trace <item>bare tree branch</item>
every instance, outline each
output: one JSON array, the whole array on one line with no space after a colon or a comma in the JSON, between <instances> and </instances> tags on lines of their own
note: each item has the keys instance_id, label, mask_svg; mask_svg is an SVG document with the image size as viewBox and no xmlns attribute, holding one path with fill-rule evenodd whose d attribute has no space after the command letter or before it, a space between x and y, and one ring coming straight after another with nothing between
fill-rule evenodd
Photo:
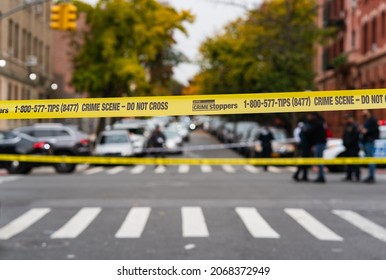
<instances>
[{"instance_id":1,"label":"bare tree branch","mask_svg":"<svg viewBox=\"0 0 386 280\"><path fill-rule=\"evenodd\" d=\"M209 2L213 3L220 4L237 7L246 10L244 11L248 11L251 8L248 5L245 1L231 0L206 0Z\"/></svg>"}]
</instances>

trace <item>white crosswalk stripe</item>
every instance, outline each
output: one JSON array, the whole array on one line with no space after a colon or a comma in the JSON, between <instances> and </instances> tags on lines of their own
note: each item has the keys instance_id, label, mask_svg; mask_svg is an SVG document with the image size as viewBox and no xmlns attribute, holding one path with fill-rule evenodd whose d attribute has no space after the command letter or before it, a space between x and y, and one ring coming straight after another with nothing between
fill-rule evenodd
<instances>
[{"instance_id":1,"label":"white crosswalk stripe","mask_svg":"<svg viewBox=\"0 0 386 280\"><path fill-rule=\"evenodd\" d=\"M91 175L102 172L106 169L102 167L94 167L92 168L87 170L83 172L86 175Z\"/></svg>"},{"instance_id":2,"label":"white crosswalk stripe","mask_svg":"<svg viewBox=\"0 0 386 280\"><path fill-rule=\"evenodd\" d=\"M280 238L280 236L264 219L258 212L255 208L247 207L238 207L234 209L240 217L250 234L255 238Z\"/></svg>"},{"instance_id":3,"label":"white crosswalk stripe","mask_svg":"<svg viewBox=\"0 0 386 280\"><path fill-rule=\"evenodd\" d=\"M145 227L151 211L151 207L133 207L128 214L125 220L115 235L116 238L137 238L141 237L142 233L143 232Z\"/></svg>"},{"instance_id":4,"label":"white crosswalk stripe","mask_svg":"<svg viewBox=\"0 0 386 280\"><path fill-rule=\"evenodd\" d=\"M227 173L235 173L235 168L233 166L229 165L222 165L223 170Z\"/></svg>"},{"instance_id":5,"label":"white crosswalk stripe","mask_svg":"<svg viewBox=\"0 0 386 280\"><path fill-rule=\"evenodd\" d=\"M283 216L293 220L297 223L293 223L294 228L299 225L316 240L325 241L343 242L350 239L336 233L305 210L300 208L284 208ZM237 207L233 209L237 215L231 219L229 223L235 223L235 217L239 218L245 228L253 238L260 239L278 239L285 235L291 234L291 228L286 233L285 229L279 234L258 211L255 207ZM74 239L84 234L84 231L95 221L103 209L100 207L84 207L71 217L58 229L50 235L50 239ZM211 225L207 223L202 207L185 206L180 208L182 235L183 238L208 238L210 234L209 230ZM46 222L50 217L46 214L53 212L51 208L32 208L26 212L0 228L0 240L8 240L20 234L28 234L28 228L34 225L44 217ZM151 207L133 207L128 212L124 220L115 234L115 238L120 239L141 238L147 227L152 209ZM381 241L386 242L386 229L353 211L347 210L333 210L332 213L342 218L341 223L346 223L346 221L355 227L350 227L351 232L359 229L373 237ZM229 225L221 230L230 230L235 226ZM172 226L171 230L176 231L180 231ZM101 222L101 217L97 222ZM42 222L38 225L44 225Z\"/></svg>"},{"instance_id":6,"label":"white crosswalk stripe","mask_svg":"<svg viewBox=\"0 0 386 280\"><path fill-rule=\"evenodd\" d=\"M283 210L311 234L315 237L320 240L329 241L343 241L343 238L335 233L330 229L320 222L307 212L303 209L290 209L288 208Z\"/></svg>"},{"instance_id":7,"label":"white crosswalk stripe","mask_svg":"<svg viewBox=\"0 0 386 280\"><path fill-rule=\"evenodd\" d=\"M72 239L78 237L91 223L99 214L103 208L97 207L87 207L83 208L64 225L58 230L51 235L51 239Z\"/></svg>"},{"instance_id":8,"label":"white crosswalk stripe","mask_svg":"<svg viewBox=\"0 0 386 280\"><path fill-rule=\"evenodd\" d=\"M181 211L182 221L182 231L183 237L209 237L209 232L206 223L204 215L202 210L201 207L182 207Z\"/></svg>"},{"instance_id":9,"label":"white crosswalk stripe","mask_svg":"<svg viewBox=\"0 0 386 280\"><path fill-rule=\"evenodd\" d=\"M0 184L8 182L11 182L16 180L20 178L20 176L16 176L10 175L12 176L8 176L0 177Z\"/></svg>"},{"instance_id":10,"label":"white crosswalk stripe","mask_svg":"<svg viewBox=\"0 0 386 280\"><path fill-rule=\"evenodd\" d=\"M260 169L252 165L246 165L245 164L244 169L247 171L254 174L260 173L261 171Z\"/></svg>"},{"instance_id":11,"label":"white crosswalk stripe","mask_svg":"<svg viewBox=\"0 0 386 280\"><path fill-rule=\"evenodd\" d=\"M209 165L201 165L201 171L204 173L211 173L212 171L212 167Z\"/></svg>"},{"instance_id":12,"label":"white crosswalk stripe","mask_svg":"<svg viewBox=\"0 0 386 280\"><path fill-rule=\"evenodd\" d=\"M379 225L362 216L355 212L348 210L333 210L332 212L336 215L340 217L363 231L377 239L382 240L380 241L386 242L386 229Z\"/></svg>"},{"instance_id":13,"label":"white crosswalk stripe","mask_svg":"<svg viewBox=\"0 0 386 280\"><path fill-rule=\"evenodd\" d=\"M269 172L279 174L277 173L282 173L283 171L282 169L275 166L268 166L268 170Z\"/></svg>"},{"instance_id":14,"label":"white crosswalk stripe","mask_svg":"<svg viewBox=\"0 0 386 280\"><path fill-rule=\"evenodd\" d=\"M33 208L9 223L0 229L0 240L5 240L9 239L18 234L22 232L31 226L42 218L52 210L49 208Z\"/></svg>"},{"instance_id":15,"label":"white crosswalk stripe","mask_svg":"<svg viewBox=\"0 0 386 280\"><path fill-rule=\"evenodd\" d=\"M143 172L146 168L146 166L144 165L137 165L131 169L130 173L133 174L139 174Z\"/></svg>"},{"instance_id":16,"label":"white crosswalk stripe","mask_svg":"<svg viewBox=\"0 0 386 280\"><path fill-rule=\"evenodd\" d=\"M125 167L121 166L116 166L116 167L109 169L107 172L108 175L114 175L119 173L123 171L124 169L125 171Z\"/></svg>"},{"instance_id":17,"label":"white crosswalk stripe","mask_svg":"<svg viewBox=\"0 0 386 280\"><path fill-rule=\"evenodd\" d=\"M154 169L154 172L157 174L162 174L166 172L167 168L163 165L160 165L158 166Z\"/></svg>"},{"instance_id":18,"label":"white crosswalk stripe","mask_svg":"<svg viewBox=\"0 0 386 280\"><path fill-rule=\"evenodd\" d=\"M189 172L190 168L190 166L188 165L179 165L178 169L178 173L185 174Z\"/></svg>"}]
</instances>

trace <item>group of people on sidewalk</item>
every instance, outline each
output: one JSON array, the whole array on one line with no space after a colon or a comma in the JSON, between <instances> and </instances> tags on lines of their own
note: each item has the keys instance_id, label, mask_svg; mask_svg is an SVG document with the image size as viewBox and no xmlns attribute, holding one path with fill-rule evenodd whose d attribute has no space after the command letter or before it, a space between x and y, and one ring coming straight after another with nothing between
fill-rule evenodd
<instances>
[{"instance_id":1,"label":"group of people on sidewalk","mask_svg":"<svg viewBox=\"0 0 386 280\"><path fill-rule=\"evenodd\" d=\"M359 126L352 115L348 113L345 117L345 126L342 138L345 149L345 157L358 157L362 146L366 157L373 157L375 149L374 141L379 138L379 132L378 121L369 110L362 110L363 121L363 125ZM294 132L294 136L298 143L299 156L305 158L315 157L322 158L327 143L328 129L326 123L321 115L315 112L307 113L305 120L299 123ZM346 177L342 180L347 181L360 181L361 177L359 165L348 165L346 172ZM297 170L293 176L294 181L309 181L308 173L310 166L304 165L299 165ZM375 183L375 164L369 164L369 176L362 182L371 183ZM321 183L326 183L323 165L318 165L318 175L314 182Z\"/></svg>"}]
</instances>

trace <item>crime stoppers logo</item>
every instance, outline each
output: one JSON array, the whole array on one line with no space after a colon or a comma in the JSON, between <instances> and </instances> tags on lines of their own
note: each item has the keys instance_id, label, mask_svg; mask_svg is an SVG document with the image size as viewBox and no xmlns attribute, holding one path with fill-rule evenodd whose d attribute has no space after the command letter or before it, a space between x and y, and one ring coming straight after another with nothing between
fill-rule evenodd
<instances>
[{"instance_id":1,"label":"crime stoppers logo","mask_svg":"<svg viewBox=\"0 0 386 280\"><path fill-rule=\"evenodd\" d=\"M192 111L222 111L230 109L237 109L238 105L234 103L232 104L216 104L215 100L213 99L209 99L211 100L193 100L192 103Z\"/></svg>"}]
</instances>

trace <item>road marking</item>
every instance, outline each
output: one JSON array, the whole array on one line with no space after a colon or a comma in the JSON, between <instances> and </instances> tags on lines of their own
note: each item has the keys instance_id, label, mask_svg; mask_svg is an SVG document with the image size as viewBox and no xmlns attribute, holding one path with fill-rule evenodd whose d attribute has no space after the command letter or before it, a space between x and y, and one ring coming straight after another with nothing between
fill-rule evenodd
<instances>
[{"instance_id":1,"label":"road marking","mask_svg":"<svg viewBox=\"0 0 386 280\"><path fill-rule=\"evenodd\" d=\"M201 165L201 171L204 173L211 173L212 171L212 167L209 165Z\"/></svg>"},{"instance_id":2,"label":"road marking","mask_svg":"<svg viewBox=\"0 0 386 280\"><path fill-rule=\"evenodd\" d=\"M250 234L255 238L280 238L280 236L264 219L258 212L255 208L249 207L238 207L234 209L243 222Z\"/></svg>"},{"instance_id":3,"label":"road marking","mask_svg":"<svg viewBox=\"0 0 386 280\"><path fill-rule=\"evenodd\" d=\"M2 183L14 181L20 178L20 176L10 176L6 175L8 176L0 177L0 184Z\"/></svg>"},{"instance_id":4,"label":"road marking","mask_svg":"<svg viewBox=\"0 0 386 280\"><path fill-rule=\"evenodd\" d=\"M116 238L137 238L141 237L149 217L151 211L151 207L133 207L129 212L121 226L115 235Z\"/></svg>"},{"instance_id":5,"label":"road marking","mask_svg":"<svg viewBox=\"0 0 386 280\"><path fill-rule=\"evenodd\" d=\"M156 167L154 171L156 174L162 174L166 172L166 167L162 165L160 165Z\"/></svg>"},{"instance_id":6,"label":"road marking","mask_svg":"<svg viewBox=\"0 0 386 280\"><path fill-rule=\"evenodd\" d=\"M78 211L68 222L55 232L51 236L52 239L62 239L60 238L72 239L78 237L91 223L99 214L103 208L97 207L85 207Z\"/></svg>"},{"instance_id":7,"label":"road marking","mask_svg":"<svg viewBox=\"0 0 386 280\"><path fill-rule=\"evenodd\" d=\"M139 174L143 172L146 168L146 166L144 165L137 165L132 169L131 169L130 173L133 174Z\"/></svg>"},{"instance_id":8,"label":"road marking","mask_svg":"<svg viewBox=\"0 0 386 280\"><path fill-rule=\"evenodd\" d=\"M252 165L245 165L244 168L246 170L251 173L252 173L256 174L261 172L261 170Z\"/></svg>"},{"instance_id":9,"label":"road marking","mask_svg":"<svg viewBox=\"0 0 386 280\"><path fill-rule=\"evenodd\" d=\"M33 208L26 212L22 215L17 218L1 228L0 229L0 240L4 240L9 239L16 235L20 233L35 223L42 218L52 210L49 208Z\"/></svg>"},{"instance_id":10,"label":"road marking","mask_svg":"<svg viewBox=\"0 0 386 280\"><path fill-rule=\"evenodd\" d=\"M180 173L185 174L189 172L190 168L190 166L188 165L179 165L178 169L178 173Z\"/></svg>"},{"instance_id":11,"label":"road marking","mask_svg":"<svg viewBox=\"0 0 386 280\"><path fill-rule=\"evenodd\" d=\"M268 171L272 173L277 173L275 174L282 173L283 171L283 170L277 167L273 166L268 166Z\"/></svg>"},{"instance_id":12,"label":"road marking","mask_svg":"<svg viewBox=\"0 0 386 280\"><path fill-rule=\"evenodd\" d=\"M125 171L125 167L121 166L117 166L117 167L112 168L107 171L107 174L112 175L114 175L123 171L124 169Z\"/></svg>"},{"instance_id":13,"label":"road marking","mask_svg":"<svg viewBox=\"0 0 386 280\"><path fill-rule=\"evenodd\" d=\"M233 166L229 165L222 165L223 170L227 173L235 173L235 168Z\"/></svg>"},{"instance_id":14,"label":"road marking","mask_svg":"<svg viewBox=\"0 0 386 280\"><path fill-rule=\"evenodd\" d=\"M95 167L90 169L89 169L85 171L84 172L85 175L91 175L101 172L105 170L103 167Z\"/></svg>"},{"instance_id":15,"label":"road marking","mask_svg":"<svg viewBox=\"0 0 386 280\"><path fill-rule=\"evenodd\" d=\"M379 225L371 221L355 212L348 210L333 210L333 213L338 216L367 233L375 238L376 238L382 241L386 242L386 229Z\"/></svg>"},{"instance_id":16,"label":"road marking","mask_svg":"<svg viewBox=\"0 0 386 280\"><path fill-rule=\"evenodd\" d=\"M206 223L204 215L202 210L201 207L182 207L181 209L182 221L182 233L183 237L209 237L209 232Z\"/></svg>"},{"instance_id":17,"label":"road marking","mask_svg":"<svg viewBox=\"0 0 386 280\"><path fill-rule=\"evenodd\" d=\"M283 210L290 216L312 235L320 240L327 241L343 241L343 238L335 233L303 209L297 209L287 208Z\"/></svg>"},{"instance_id":18,"label":"road marking","mask_svg":"<svg viewBox=\"0 0 386 280\"><path fill-rule=\"evenodd\" d=\"M293 173L297 171L297 167L291 166L289 166L285 168L290 172Z\"/></svg>"}]
</instances>

